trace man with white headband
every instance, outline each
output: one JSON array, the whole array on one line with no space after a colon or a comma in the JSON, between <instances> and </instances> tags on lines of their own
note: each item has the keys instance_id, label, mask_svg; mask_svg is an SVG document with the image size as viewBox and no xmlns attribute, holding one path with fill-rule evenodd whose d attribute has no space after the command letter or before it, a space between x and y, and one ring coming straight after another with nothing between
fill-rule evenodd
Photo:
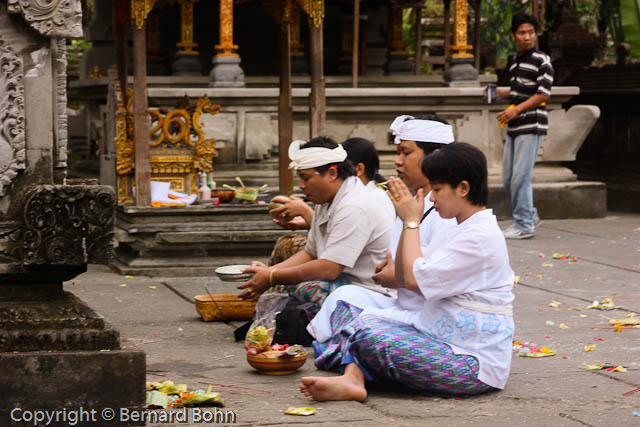
<instances>
[{"instance_id":1,"label":"man with white headband","mask_svg":"<svg viewBox=\"0 0 640 427\"><path fill-rule=\"evenodd\" d=\"M372 203L369 191L355 175L354 165L347 158L347 154L343 147L327 137L317 137L307 143L303 141L294 141L289 148L290 168L295 169L300 180L298 185L308 200L316 204L305 248L284 261L271 267L255 262L245 271L255 273L251 279L237 288L246 290L239 296L245 299L255 299L273 284L298 285L295 291L308 301L321 304L329 293L340 286L354 284L383 295L391 295L392 291L374 283L371 273L384 258L392 233L392 221L379 204Z\"/></svg>"},{"instance_id":2,"label":"man with white headband","mask_svg":"<svg viewBox=\"0 0 640 427\"><path fill-rule=\"evenodd\" d=\"M433 204L429 199L431 189L428 180L420 167L425 156L454 141L452 127L444 120L435 115L425 115L417 117L402 115L394 120L390 127L397 147L398 155L395 163L397 175L413 192L423 188L425 196L423 217L420 223L407 225L419 229L420 245L426 247L437 232L446 227L456 223L453 219L442 219L439 214L432 209ZM347 285L338 289L327 298L322 309L307 328L308 332L321 342L327 339L331 334L330 316L340 299L361 308L386 308L394 305L395 299ZM404 225L402 220L397 217L390 245L385 260L378 265L372 278L376 284L386 287L399 288L396 284L394 262L396 251ZM399 306L406 309L419 309L415 306L418 299L413 298L411 291L400 288L397 292Z\"/></svg>"}]
</instances>

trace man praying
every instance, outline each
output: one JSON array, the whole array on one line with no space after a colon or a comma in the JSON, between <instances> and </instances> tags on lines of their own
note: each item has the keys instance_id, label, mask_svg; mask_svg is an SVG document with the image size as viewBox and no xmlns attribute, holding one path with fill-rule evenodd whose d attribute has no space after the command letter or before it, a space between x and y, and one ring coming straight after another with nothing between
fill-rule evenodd
<instances>
[{"instance_id":1,"label":"man praying","mask_svg":"<svg viewBox=\"0 0 640 427\"><path fill-rule=\"evenodd\" d=\"M328 138L318 137L308 142L294 141L289 148L290 168L295 169L299 178L299 187L307 199L315 204L314 214L305 248L286 260L270 267L255 261L245 272L255 273L252 278L237 288L245 290L239 296L244 299L256 299L271 286L276 284L297 285L296 293L302 295L306 301L322 304L327 295L340 286L353 284L386 295L392 295L392 291L374 283L371 273L384 258L391 238L393 223L380 204L373 203L368 190L356 176L353 163L347 159L347 154L343 147Z\"/></svg>"}]
</instances>

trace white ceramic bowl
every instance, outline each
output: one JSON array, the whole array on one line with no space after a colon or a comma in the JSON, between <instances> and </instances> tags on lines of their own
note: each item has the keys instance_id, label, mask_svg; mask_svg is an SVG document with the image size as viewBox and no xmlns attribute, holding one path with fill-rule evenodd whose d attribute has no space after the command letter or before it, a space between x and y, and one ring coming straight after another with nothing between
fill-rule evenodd
<instances>
[{"instance_id":1,"label":"white ceramic bowl","mask_svg":"<svg viewBox=\"0 0 640 427\"><path fill-rule=\"evenodd\" d=\"M252 277L252 273L242 273L242 271L251 265L229 265L217 268L215 271L216 274L221 280L231 282L243 282L248 280Z\"/></svg>"}]
</instances>

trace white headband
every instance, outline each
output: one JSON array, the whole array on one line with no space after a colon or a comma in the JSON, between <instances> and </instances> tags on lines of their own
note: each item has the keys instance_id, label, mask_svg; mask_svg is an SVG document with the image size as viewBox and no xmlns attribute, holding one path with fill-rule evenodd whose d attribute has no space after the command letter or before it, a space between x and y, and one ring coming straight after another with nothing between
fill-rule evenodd
<instances>
[{"instance_id":1,"label":"white headband","mask_svg":"<svg viewBox=\"0 0 640 427\"><path fill-rule=\"evenodd\" d=\"M448 144L454 141L452 126L437 121L417 119L419 120L406 120L415 118L412 116L406 115L402 115L395 118L390 127L390 129L395 137L394 144L400 144L401 140L405 140L437 143L444 144Z\"/></svg>"},{"instance_id":2,"label":"white headband","mask_svg":"<svg viewBox=\"0 0 640 427\"><path fill-rule=\"evenodd\" d=\"M291 160L289 168L297 170L314 168L336 162L342 162L347 158L347 154L342 145L338 144L338 147L333 149L322 147L311 147L303 149L300 149L300 145L305 144L305 141L296 140L291 143L288 152L288 154Z\"/></svg>"}]
</instances>

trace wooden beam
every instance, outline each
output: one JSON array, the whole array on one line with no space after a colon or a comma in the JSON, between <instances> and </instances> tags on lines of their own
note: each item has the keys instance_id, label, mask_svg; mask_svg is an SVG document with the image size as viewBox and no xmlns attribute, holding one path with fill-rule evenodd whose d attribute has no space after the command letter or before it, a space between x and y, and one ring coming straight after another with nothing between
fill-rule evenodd
<instances>
[{"instance_id":1,"label":"wooden beam","mask_svg":"<svg viewBox=\"0 0 640 427\"><path fill-rule=\"evenodd\" d=\"M310 54L311 82L310 105L310 139L318 136L322 136L326 134L326 110L325 87L325 81L323 71L323 26L321 21L319 27L310 21L311 25L309 26L310 38Z\"/></svg>"},{"instance_id":2,"label":"wooden beam","mask_svg":"<svg viewBox=\"0 0 640 427\"><path fill-rule=\"evenodd\" d=\"M360 7L360 0L354 0L353 26L352 49L352 86L357 89L358 85L358 73L359 69L358 65L359 53L359 37Z\"/></svg>"},{"instance_id":3,"label":"wooden beam","mask_svg":"<svg viewBox=\"0 0 640 427\"><path fill-rule=\"evenodd\" d=\"M151 202L150 191L150 166L149 143L149 130L150 125L147 109L146 72L146 23L143 22L142 28L139 28L137 24L133 24L134 72L133 106L134 122L135 171L136 201L136 206L141 207L150 206Z\"/></svg>"},{"instance_id":4,"label":"wooden beam","mask_svg":"<svg viewBox=\"0 0 640 427\"><path fill-rule=\"evenodd\" d=\"M420 74L421 63L422 53L422 11L423 7L414 7L415 21L414 19L415 33L415 37L414 50L415 54L414 58L415 74L418 75Z\"/></svg>"},{"instance_id":5,"label":"wooden beam","mask_svg":"<svg viewBox=\"0 0 640 427\"><path fill-rule=\"evenodd\" d=\"M292 102L291 65L291 24L289 20L282 20L280 35L280 70L279 93L278 129L279 135L279 188L280 194L290 195L293 188L293 179L292 170L288 168L290 160L288 156L288 148L293 139L292 130L293 123Z\"/></svg>"}]
</instances>

